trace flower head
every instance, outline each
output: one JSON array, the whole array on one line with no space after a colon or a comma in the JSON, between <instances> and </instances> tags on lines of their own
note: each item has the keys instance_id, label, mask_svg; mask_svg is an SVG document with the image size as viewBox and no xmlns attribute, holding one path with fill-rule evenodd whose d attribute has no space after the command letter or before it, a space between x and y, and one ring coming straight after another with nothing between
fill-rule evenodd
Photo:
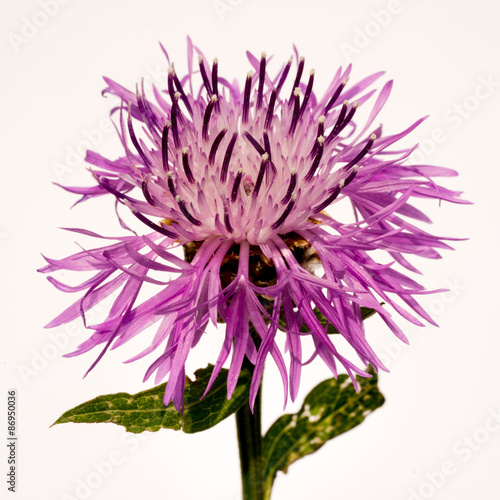
<instances>
[{"instance_id":1,"label":"flower head","mask_svg":"<svg viewBox=\"0 0 500 500\"><path fill-rule=\"evenodd\" d=\"M434 323L414 297L426 290L402 271L417 271L405 258L409 254L439 259L438 249L449 248L442 238L431 235L408 221L430 222L411 202L414 197L460 202L458 194L437 185L432 177L455 175L453 171L433 166L404 164L413 149L391 149L392 145L412 131L422 120L396 135L383 136L381 128L373 125L391 90L392 82L386 83L378 94L369 88L383 73L374 74L352 86L348 84L351 67L338 70L322 98L314 93L314 70L303 78L305 59L290 60L273 76L268 75L266 54L259 59L248 53L253 70L247 74L243 89L220 76L217 58L210 66L201 52L188 41L188 74L181 78L170 64L165 90L154 89L154 101L146 97L143 83L134 94L108 78L106 92L122 100L114 112L125 154L111 161L90 150L86 156L97 184L89 188L64 188L88 198L110 193L140 221L146 234L117 237L116 242L59 260L49 259L42 272L61 270L92 271L93 276L74 288L48 277L53 284L64 291L85 292L80 299L49 324L50 328L75 319L114 293L116 297L104 322L87 326L95 332L71 356L102 346L93 368L109 347L118 347L155 324L155 338L129 362L157 352L145 378L156 372L157 381L169 377L164 401L182 408L186 361L191 349L200 341L208 324L226 323L224 337L209 387L229 358L228 398L234 389L245 357L255 366L250 397L252 403L259 387L264 363L270 354L281 374L286 395L296 398L303 364L302 341L306 335L314 342L314 357L319 356L336 375L339 362L351 377L365 372L340 352L338 343L318 318L317 311L346 339L363 364L386 369L366 340L360 307L373 308L401 341L407 339L393 320L391 309L415 325L423 325L418 317ZM357 110L371 99L375 101L361 130L355 124ZM350 202L355 215L351 221L340 220L336 207ZM139 292L146 283L157 288L148 300L138 301ZM390 256L390 261L378 262L372 253L382 250ZM279 350L276 338L285 335L287 356ZM179 259L171 249L184 245L186 260ZM101 238L87 230L74 231Z\"/></svg>"}]
</instances>

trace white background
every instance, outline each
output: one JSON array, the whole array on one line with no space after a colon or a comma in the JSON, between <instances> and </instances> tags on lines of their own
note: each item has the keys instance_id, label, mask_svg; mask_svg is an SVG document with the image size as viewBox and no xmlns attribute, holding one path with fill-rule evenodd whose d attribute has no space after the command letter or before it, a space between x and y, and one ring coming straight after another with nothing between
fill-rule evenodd
<instances>
[{"instance_id":1,"label":"white background","mask_svg":"<svg viewBox=\"0 0 500 500\"><path fill-rule=\"evenodd\" d=\"M388 402L359 427L324 446L320 451L291 466L288 475L278 474L273 500L313 497L319 500L499 499L500 421L500 397L498 389L499 301L498 118L500 114L499 3L485 0L315 2L240 0L174 2L166 0L65 1L45 16L40 2L3 0L1 21L2 81L2 163L0 240L2 296L2 374L0 436L6 434L6 389L18 389L18 499L113 499L119 498L237 500L241 496L235 428L232 417L210 431L193 436L166 430L138 438L113 425L64 425L48 428L66 410L99 394L122 391L135 392L152 386L141 381L149 360L130 365L120 363L143 346L139 342L110 353L84 381L82 377L96 353L70 360L60 357L86 338L84 328L44 330L43 326L74 299L54 289L36 269L44 264L41 253L58 258L79 250L73 240L89 246L92 242L56 228L82 227L112 235L120 233L109 198L68 209L76 198L51 184L58 181L68 185L90 184L83 162L77 161L61 173L60 165L67 165L68 149L84 148L87 134L99 152L113 156L120 152L114 133L96 133L113 103L101 97L103 74L132 89L141 77L166 70L166 63L157 44L161 41L183 74L188 33L209 59L218 56L221 75L242 81L250 67L244 51L275 53L275 61L287 61L295 42L308 67L316 69L318 89L324 89L338 66L353 61L355 80L382 69L396 82L392 96L379 118L393 134L425 114L431 116L412 136L426 146L424 156L431 163L456 169L461 176L443 180L448 188L464 191L472 206L424 204L434 222L434 233L470 239L453 245L441 261L412 261L425 273L421 280L430 288L451 288L446 294L424 298L422 302L441 325L422 329L402 324L411 339L411 346L400 345L376 318L366 324L372 344L392 371L381 375L380 386ZM282 395L278 373L270 366L264 388L264 425L266 429L282 412ZM306 368L298 401L330 373L319 362ZM212 360L216 351L210 343L190 357L192 370ZM5 480L7 448L0 446L1 496L8 494ZM102 462L113 460L112 470L102 470Z\"/></svg>"}]
</instances>

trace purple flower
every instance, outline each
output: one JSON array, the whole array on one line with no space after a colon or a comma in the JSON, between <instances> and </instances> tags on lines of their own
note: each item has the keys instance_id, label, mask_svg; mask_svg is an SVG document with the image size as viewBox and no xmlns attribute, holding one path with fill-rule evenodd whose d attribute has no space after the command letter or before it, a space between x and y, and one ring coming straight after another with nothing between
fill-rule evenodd
<instances>
[{"instance_id":1,"label":"purple flower","mask_svg":"<svg viewBox=\"0 0 500 500\"><path fill-rule=\"evenodd\" d=\"M243 90L220 76L217 59L210 66L201 52L188 41L188 74L181 78L170 64L166 91L153 88L155 101L146 98L143 84L132 93L108 78L105 92L119 97L121 104L112 111L125 154L111 161L90 150L87 157L97 184L91 188L65 187L69 191L83 195L82 200L110 193L140 221L147 234L108 238L80 229L70 229L83 234L116 241L60 260L49 259L44 274L60 270L91 271L92 276L76 287L47 278L64 292L84 292L83 296L47 326L54 327L73 320L113 294L109 315L102 323L86 326L95 332L69 357L102 347L89 372L109 349L118 347L154 325L157 331L147 347L128 362L157 353L144 379L156 372L157 383L169 376L164 401L182 409L186 361L191 349L199 343L208 324L225 324L225 334L209 387L229 358L228 399L233 392L245 357L255 366L250 395L251 405L259 388L264 363L270 355L281 373L285 395L297 396L302 366L319 355L336 377L339 362L352 378L366 373L341 353L337 340L318 319L318 310L351 346L363 364L386 369L366 340L360 307L373 308L401 341L408 341L391 316L391 309L415 325L424 325L418 317L434 323L414 297L427 291L403 271L417 272L405 255L440 258L439 249L450 248L442 237L433 236L408 221L430 222L427 217L410 203L412 198L428 198L463 203L457 193L437 185L432 177L456 175L455 171L433 166L404 164L413 149L390 148L419 124L421 119L399 134L385 136L374 122L390 94L392 82L386 83L378 94L369 87L384 73L375 73L352 86L348 84L351 67L338 70L322 98L313 93L314 70L303 80L304 59L297 56L296 70L291 58L273 78L268 73L265 53L259 59L247 53L254 71L248 72ZM364 125L359 130L354 121L357 110L371 99L375 101ZM312 358L303 359L302 340L310 336L315 347ZM342 221L338 208L350 202L355 217ZM137 299L145 283L156 288L148 300ZM286 338L285 357L276 341L280 335ZM183 245L186 257L184 261L171 251ZM380 262L381 250L390 257ZM192 57L198 53L197 69Z\"/></svg>"}]
</instances>

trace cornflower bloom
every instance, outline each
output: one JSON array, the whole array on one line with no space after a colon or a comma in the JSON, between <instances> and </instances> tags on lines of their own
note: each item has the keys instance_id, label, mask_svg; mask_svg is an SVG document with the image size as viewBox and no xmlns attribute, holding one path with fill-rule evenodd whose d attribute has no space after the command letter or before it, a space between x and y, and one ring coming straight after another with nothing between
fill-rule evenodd
<instances>
[{"instance_id":1,"label":"cornflower bloom","mask_svg":"<svg viewBox=\"0 0 500 500\"><path fill-rule=\"evenodd\" d=\"M69 357L102 347L91 371L109 348L117 348L156 324L146 348L128 362L159 351L144 378L156 373L156 383L168 377L164 401L182 409L186 361L191 349L199 343L209 323L225 325L225 334L207 391L230 356L227 393L232 396L245 356L254 366L250 397L252 406L260 384L265 361L270 355L282 376L285 397L297 398L302 366L319 356L336 376L339 363L353 379L366 373L339 351L339 336L327 333L331 324L348 343L364 366L386 369L368 343L364 331L361 307L373 309L401 341L408 341L391 316L391 310L417 326L434 322L414 297L428 291L404 273L417 271L405 256L411 255L437 259L440 249L450 248L442 237L433 236L409 221L430 222L429 218L410 203L414 197L463 203L457 193L437 185L432 177L456 175L453 170L427 165L410 165L405 162L414 148L392 149L393 145L412 131L421 119L399 134L383 136L382 128L373 124L389 96L393 82L386 83L378 94L369 88L384 73L376 73L349 87L350 67L338 70L321 98L313 92L314 70L303 80L305 58L290 59L273 78L268 74L266 54L259 59L248 53L251 67L242 89L220 76L218 59L210 65L202 53L188 39L188 74L180 78L170 62L165 91L153 87L154 101L146 97L143 83L133 93L106 77L105 93L119 97L121 104L111 112L117 116L117 131L125 153L113 161L89 150L86 156L97 185L90 187L64 187L83 196L80 201L110 193L140 221L146 234L107 238L83 229L69 229L83 234L116 241L60 260L49 259L43 273L65 270L94 272L91 277L75 287L47 278L64 292L84 292L82 297L47 325L53 328L80 316L115 293L107 318L98 324L86 325L94 333ZM361 129L353 122L359 109L373 97L374 103ZM349 222L338 219L339 205L350 202L355 216ZM312 339L314 351L310 359L303 359L303 337ZM146 282L157 289L146 301L137 298ZM278 348L277 337L285 335L287 356ZM373 252L389 254L390 261L376 261ZM174 253L181 244L185 250L185 261Z\"/></svg>"}]
</instances>

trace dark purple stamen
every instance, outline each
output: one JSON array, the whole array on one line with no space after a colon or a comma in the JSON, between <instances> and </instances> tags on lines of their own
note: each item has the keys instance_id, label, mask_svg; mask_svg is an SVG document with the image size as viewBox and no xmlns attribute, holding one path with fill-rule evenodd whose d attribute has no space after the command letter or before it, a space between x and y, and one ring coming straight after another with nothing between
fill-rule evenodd
<instances>
[{"instance_id":1,"label":"dark purple stamen","mask_svg":"<svg viewBox=\"0 0 500 500\"><path fill-rule=\"evenodd\" d=\"M348 103L348 101L344 101L344 102L338 116L334 126L332 130L326 140L327 144L329 144L332 140L336 138L343 128L342 126L344 121L344 119L347 113Z\"/></svg>"},{"instance_id":2,"label":"dark purple stamen","mask_svg":"<svg viewBox=\"0 0 500 500\"><path fill-rule=\"evenodd\" d=\"M347 113L348 105L348 101L344 101L344 102L337 118L336 122L332 131L333 135L338 129L341 125Z\"/></svg>"},{"instance_id":3,"label":"dark purple stamen","mask_svg":"<svg viewBox=\"0 0 500 500\"><path fill-rule=\"evenodd\" d=\"M354 115L356 111L358 106L358 101L354 102L345 119L341 126L341 130L343 130L348 123L350 122Z\"/></svg>"},{"instance_id":4,"label":"dark purple stamen","mask_svg":"<svg viewBox=\"0 0 500 500\"><path fill-rule=\"evenodd\" d=\"M325 116L323 115L319 117L318 122L318 128L317 132L316 139L310 153L309 152L309 157L313 157L316 153L318 148L318 144L317 139L322 136L324 136L324 128Z\"/></svg>"},{"instance_id":5,"label":"dark purple stamen","mask_svg":"<svg viewBox=\"0 0 500 500\"><path fill-rule=\"evenodd\" d=\"M226 150L221 171L221 182L226 182L229 165L231 157L234 147L238 134L235 132L232 137L230 141Z\"/></svg>"},{"instance_id":6,"label":"dark purple stamen","mask_svg":"<svg viewBox=\"0 0 500 500\"><path fill-rule=\"evenodd\" d=\"M176 91L175 89L174 74L175 74L174 70L171 66L168 70L168 79L167 77L168 85L168 92L173 105L174 101L175 103L175 95Z\"/></svg>"},{"instance_id":7,"label":"dark purple stamen","mask_svg":"<svg viewBox=\"0 0 500 500\"><path fill-rule=\"evenodd\" d=\"M317 138L324 135L324 130L325 116L320 116L318 120L318 125Z\"/></svg>"},{"instance_id":8,"label":"dark purple stamen","mask_svg":"<svg viewBox=\"0 0 500 500\"><path fill-rule=\"evenodd\" d=\"M213 94L217 96L218 96L218 60L216 57L213 61L212 70L212 86Z\"/></svg>"},{"instance_id":9,"label":"dark purple stamen","mask_svg":"<svg viewBox=\"0 0 500 500\"><path fill-rule=\"evenodd\" d=\"M135 148L139 154L145 165L146 166L151 169L153 165L142 149L137 138L133 129L130 109L129 107L128 122L128 128L130 137Z\"/></svg>"},{"instance_id":10,"label":"dark purple stamen","mask_svg":"<svg viewBox=\"0 0 500 500\"><path fill-rule=\"evenodd\" d=\"M172 178L172 174L169 172L167 175L167 182L168 188L173 198L174 198L178 195L177 194L174 183Z\"/></svg>"},{"instance_id":11,"label":"dark purple stamen","mask_svg":"<svg viewBox=\"0 0 500 500\"><path fill-rule=\"evenodd\" d=\"M180 92L176 92L174 102L172 105L171 114L171 124L175 147L178 148L180 147L180 138L179 134L178 129L177 117L179 110L178 100L180 96Z\"/></svg>"},{"instance_id":12,"label":"dark purple stamen","mask_svg":"<svg viewBox=\"0 0 500 500\"><path fill-rule=\"evenodd\" d=\"M186 146L182 151L182 157L183 167L187 178L190 183L194 183L195 180L191 169L189 163L188 152L189 150Z\"/></svg>"},{"instance_id":13,"label":"dark purple stamen","mask_svg":"<svg viewBox=\"0 0 500 500\"><path fill-rule=\"evenodd\" d=\"M133 207L129 207L132 213L142 222L152 229L168 237L173 238L177 238L177 235L173 232L166 229L156 224L148 219Z\"/></svg>"},{"instance_id":14,"label":"dark purple stamen","mask_svg":"<svg viewBox=\"0 0 500 500\"><path fill-rule=\"evenodd\" d=\"M271 153L271 149L269 137L267 131L264 131L263 134L264 145L265 153L266 151L269 155L269 159L271 163L272 160Z\"/></svg>"},{"instance_id":15,"label":"dark purple stamen","mask_svg":"<svg viewBox=\"0 0 500 500\"><path fill-rule=\"evenodd\" d=\"M257 98L256 108L259 109L262 107L263 95L263 91L265 78L266 62L266 56L264 52L261 56L260 66L259 71L259 80Z\"/></svg>"},{"instance_id":16,"label":"dark purple stamen","mask_svg":"<svg viewBox=\"0 0 500 500\"><path fill-rule=\"evenodd\" d=\"M368 153L372 146L376 137L373 133L363 148L354 159L349 162L343 169L348 170L361 160L364 156Z\"/></svg>"},{"instance_id":17,"label":"dark purple stamen","mask_svg":"<svg viewBox=\"0 0 500 500\"><path fill-rule=\"evenodd\" d=\"M167 172L169 168L168 167L168 137L170 125L170 122L167 122L164 127L163 129L162 138L162 162L164 171Z\"/></svg>"},{"instance_id":18,"label":"dark purple stamen","mask_svg":"<svg viewBox=\"0 0 500 500\"><path fill-rule=\"evenodd\" d=\"M172 106L170 110L170 119L173 123L172 114L175 115L175 127L178 128L176 123L183 123L184 117L181 110L179 106L179 100L182 96L182 93L174 90L174 80L175 72L173 68L171 67L168 72L168 92L172 101ZM172 131L174 130L174 126L172 124ZM175 147L179 147L177 143ZM174 140L175 138L175 132L174 134Z\"/></svg>"},{"instance_id":19,"label":"dark purple stamen","mask_svg":"<svg viewBox=\"0 0 500 500\"><path fill-rule=\"evenodd\" d=\"M299 117L300 105L300 90L297 86L293 92L294 98L294 106L291 123L290 125L289 132L292 135L295 131L298 121Z\"/></svg>"},{"instance_id":20,"label":"dark purple stamen","mask_svg":"<svg viewBox=\"0 0 500 500\"><path fill-rule=\"evenodd\" d=\"M189 212L186 207L184 203L181 199L179 195L175 197L175 201L176 201L182 213L186 218L186 219L194 225L198 226L202 226L202 222L193 217Z\"/></svg>"},{"instance_id":21,"label":"dark purple stamen","mask_svg":"<svg viewBox=\"0 0 500 500\"><path fill-rule=\"evenodd\" d=\"M313 177L316 171L319 166L323 153L324 149L324 144L325 140L322 136L318 138L316 142L318 143L317 151L314 158L313 162L309 170L304 179L309 182Z\"/></svg>"},{"instance_id":22,"label":"dark purple stamen","mask_svg":"<svg viewBox=\"0 0 500 500\"><path fill-rule=\"evenodd\" d=\"M334 106L342 91L347 83L348 79L344 79L339 85L334 92L332 96L325 107L324 114L326 115L330 109Z\"/></svg>"},{"instance_id":23,"label":"dark purple stamen","mask_svg":"<svg viewBox=\"0 0 500 500\"><path fill-rule=\"evenodd\" d=\"M269 178L270 170L272 170L273 174L277 174L277 169L272 160L271 147L269 137L267 131L264 131L263 134L264 146L265 152L267 152L269 156L269 161L268 165L272 168L266 170L266 182L269 182Z\"/></svg>"},{"instance_id":24,"label":"dark purple stamen","mask_svg":"<svg viewBox=\"0 0 500 500\"><path fill-rule=\"evenodd\" d=\"M275 87L272 91L270 98L266 117L264 127L267 130L269 130L271 126L273 115L274 117L274 110L276 99L277 94L277 90Z\"/></svg>"},{"instance_id":25,"label":"dark purple stamen","mask_svg":"<svg viewBox=\"0 0 500 500\"><path fill-rule=\"evenodd\" d=\"M303 72L305 61L304 57L301 57L299 61L297 72L295 79L289 99L289 103L291 103L293 99L293 97L295 93L295 89L299 87L301 77Z\"/></svg>"},{"instance_id":26,"label":"dark purple stamen","mask_svg":"<svg viewBox=\"0 0 500 500\"><path fill-rule=\"evenodd\" d=\"M247 131L243 134L257 151L259 155L263 155L265 152L265 150L253 136Z\"/></svg>"},{"instance_id":27,"label":"dark purple stamen","mask_svg":"<svg viewBox=\"0 0 500 500\"><path fill-rule=\"evenodd\" d=\"M289 202L292 196L292 194L296 186L297 182L297 173L295 169L291 171L291 176L290 181L286 195L285 195L281 201L281 204L285 204Z\"/></svg>"},{"instance_id":28,"label":"dark purple stamen","mask_svg":"<svg viewBox=\"0 0 500 500\"><path fill-rule=\"evenodd\" d=\"M240 169L237 173L233 186L231 194L231 201L233 204L236 200L243 173L242 169Z\"/></svg>"},{"instance_id":29,"label":"dark purple stamen","mask_svg":"<svg viewBox=\"0 0 500 500\"><path fill-rule=\"evenodd\" d=\"M218 147L219 146L227 131L227 128L223 128L219 133L214 140L211 147L209 155L209 165L213 165L214 163Z\"/></svg>"},{"instance_id":30,"label":"dark purple stamen","mask_svg":"<svg viewBox=\"0 0 500 500\"><path fill-rule=\"evenodd\" d=\"M289 215L293 208L295 204L295 199L292 199L287 206L284 212L283 213L276 222L274 222L271 227L273 229L271 230L275 230L281 226Z\"/></svg>"},{"instance_id":31,"label":"dark purple stamen","mask_svg":"<svg viewBox=\"0 0 500 500\"><path fill-rule=\"evenodd\" d=\"M345 187L353 181L357 174L359 167L357 166L355 166L350 172L348 176L345 178L343 187Z\"/></svg>"},{"instance_id":32,"label":"dark purple stamen","mask_svg":"<svg viewBox=\"0 0 500 500\"><path fill-rule=\"evenodd\" d=\"M200 72L202 77L203 83L207 91L209 96L211 96L213 92L208 78L207 75L203 59L203 58L200 54L199 59L199 64Z\"/></svg>"},{"instance_id":33,"label":"dark purple stamen","mask_svg":"<svg viewBox=\"0 0 500 500\"><path fill-rule=\"evenodd\" d=\"M344 181L341 181L339 185L338 185L330 191L330 194L323 202L312 209L313 213L318 213L328 206L337 198L341 191L341 190L345 183Z\"/></svg>"},{"instance_id":34,"label":"dark purple stamen","mask_svg":"<svg viewBox=\"0 0 500 500\"><path fill-rule=\"evenodd\" d=\"M303 114L306 108L309 98L311 94L314 81L314 77L315 73L314 70L311 70L309 79L305 94L304 99L301 106L299 114L299 119Z\"/></svg>"},{"instance_id":35,"label":"dark purple stamen","mask_svg":"<svg viewBox=\"0 0 500 500\"><path fill-rule=\"evenodd\" d=\"M276 88L276 94L279 95L281 89L287 77L292 64L293 58L291 57L282 72L280 78L279 82Z\"/></svg>"},{"instance_id":36,"label":"dark purple stamen","mask_svg":"<svg viewBox=\"0 0 500 500\"><path fill-rule=\"evenodd\" d=\"M340 134L344 129L350 122L355 113L358 106L358 102L357 101L353 103L353 104L347 115L340 124L335 126L327 140L327 142L329 142Z\"/></svg>"},{"instance_id":37,"label":"dark purple stamen","mask_svg":"<svg viewBox=\"0 0 500 500\"><path fill-rule=\"evenodd\" d=\"M112 194L118 199L128 200L128 201L132 202L136 202L139 200L136 200L121 192L111 186L108 179L104 177L100 177L95 174L96 173L92 172L98 184Z\"/></svg>"},{"instance_id":38,"label":"dark purple stamen","mask_svg":"<svg viewBox=\"0 0 500 500\"><path fill-rule=\"evenodd\" d=\"M147 185L148 184L148 180L144 180L142 183L142 191L145 198L149 205L155 206L157 204L156 203L149 192Z\"/></svg>"},{"instance_id":39,"label":"dark purple stamen","mask_svg":"<svg viewBox=\"0 0 500 500\"><path fill-rule=\"evenodd\" d=\"M224 222L225 226L229 233L233 233L233 229L230 222L229 215L228 211L226 209L224 212Z\"/></svg>"},{"instance_id":40,"label":"dark purple stamen","mask_svg":"<svg viewBox=\"0 0 500 500\"><path fill-rule=\"evenodd\" d=\"M190 115L193 116L193 113L192 108L179 80L174 70L173 77L174 81L177 91L181 93L181 97Z\"/></svg>"},{"instance_id":41,"label":"dark purple stamen","mask_svg":"<svg viewBox=\"0 0 500 500\"><path fill-rule=\"evenodd\" d=\"M250 103L250 95L253 72L249 72L246 79L244 91L244 97L242 113L242 122L247 124L249 111Z\"/></svg>"},{"instance_id":42,"label":"dark purple stamen","mask_svg":"<svg viewBox=\"0 0 500 500\"><path fill-rule=\"evenodd\" d=\"M260 190L262 183L269 159L269 155L266 153L264 153L261 158L261 163L257 178L254 189L253 193L253 197L257 196Z\"/></svg>"},{"instance_id":43,"label":"dark purple stamen","mask_svg":"<svg viewBox=\"0 0 500 500\"><path fill-rule=\"evenodd\" d=\"M203 141L208 142L209 137L208 134L208 128L212 111L218 99L216 95L213 95L210 100L205 111L203 119L202 131L202 135Z\"/></svg>"}]
</instances>

